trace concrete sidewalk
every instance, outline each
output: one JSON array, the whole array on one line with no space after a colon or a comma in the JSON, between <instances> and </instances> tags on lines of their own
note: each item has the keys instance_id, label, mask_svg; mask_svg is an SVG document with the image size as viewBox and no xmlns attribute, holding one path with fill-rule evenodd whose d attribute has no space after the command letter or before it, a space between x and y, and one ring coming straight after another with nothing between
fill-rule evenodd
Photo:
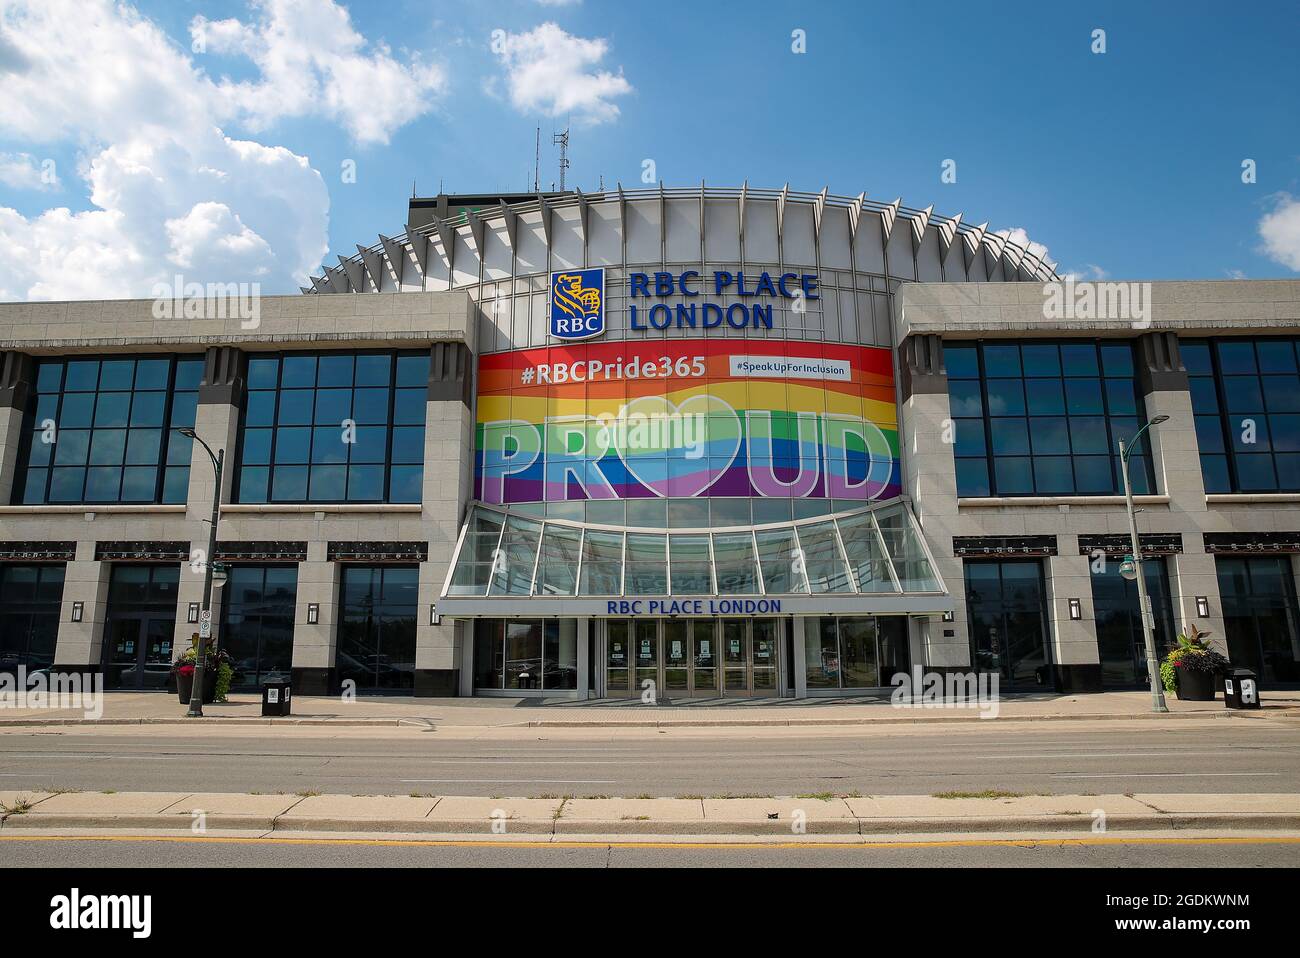
<instances>
[{"instance_id":1,"label":"concrete sidewalk","mask_svg":"<svg viewBox=\"0 0 1300 958\"><path fill-rule=\"evenodd\" d=\"M234 693L229 702L205 706L203 720L185 719L185 708L172 693L111 692L104 695L103 715L88 719L80 709L20 708L0 707L0 726L159 724L261 725L400 726L508 728L512 727L573 728L826 726L901 723L981 722L982 711L973 704L967 708L892 707L888 695L808 700L773 699L685 701L651 706L636 700L596 700L584 703L505 698L454 698L362 697L348 702L334 697L294 696L291 718L261 718L258 696ZM998 717L1025 720L1136 719L1300 717L1300 691L1263 692L1259 710L1226 710L1221 697L1213 702L1184 702L1169 696L1167 716L1151 713L1148 692L1125 691L1091 695L1039 693L1006 695L998 702Z\"/></svg>"},{"instance_id":2,"label":"concrete sidewalk","mask_svg":"<svg viewBox=\"0 0 1300 958\"><path fill-rule=\"evenodd\" d=\"M1188 830L1300 832L1300 796L1288 794L1163 794L966 797L908 796L866 796L615 798L493 798L442 796L377 796L146 792L0 792L0 834L50 830L158 830L191 834L246 832L261 834L292 832L415 835L852 835L973 833L1025 831L1101 834L1117 831L1176 832Z\"/></svg>"}]
</instances>

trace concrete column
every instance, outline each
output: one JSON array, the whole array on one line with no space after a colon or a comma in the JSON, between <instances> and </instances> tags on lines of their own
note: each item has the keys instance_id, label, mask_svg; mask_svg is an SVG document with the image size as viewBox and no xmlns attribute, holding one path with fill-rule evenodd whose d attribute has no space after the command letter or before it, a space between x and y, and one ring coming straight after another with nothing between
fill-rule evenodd
<instances>
[{"instance_id":1,"label":"concrete column","mask_svg":"<svg viewBox=\"0 0 1300 958\"><path fill-rule=\"evenodd\" d=\"M1212 633L1211 642L1226 655L1226 639L1214 556L1205 552L1201 533L1211 526L1200 462L1187 375L1181 359L1177 334L1170 332L1153 332L1139 338L1137 374L1148 419L1165 414L1170 420L1153 428L1150 448L1158 489L1169 496L1170 525L1182 534L1183 554L1173 556L1169 566L1171 596L1176 628L1183 633L1192 625ZM1203 619L1196 615L1195 596L1207 597L1211 615ZM1139 534L1148 529L1144 516L1138 515Z\"/></svg>"},{"instance_id":2,"label":"concrete column","mask_svg":"<svg viewBox=\"0 0 1300 958\"><path fill-rule=\"evenodd\" d=\"M1089 557L1078 553L1077 535L1058 535L1058 555L1047 558L1047 581L1049 625L1055 683L1062 692L1100 692L1102 688L1100 660L1092 595ZM1069 599L1078 599L1082 618L1077 620L1070 619Z\"/></svg>"},{"instance_id":3,"label":"concrete column","mask_svg":"<svg viewBox=\"0 0 1300 958\"><path fill-rule=\"evenodd\" d=\"M970 643L964 591L964 573L962 561L954 555L952 542L959 520L951 414L941 338L936 335L911 335L899 347L901 399L900 441L902 446L903 493L911 499L913 509L934 557L937 571L957 604L953 623L939 623L925 636L924 659L913 662L940 670L970 668Z\"/></svg>"},{"instance_id":4,"label":"concrete column","mask_svg":"<svg viewBox=\"0 0 1300 958\"><path fill-rule=\"evenodd\" d=\"M1184 554L1172 556L1168 568L1170 579L1171 600L1176 628L1180 633L1186 633L1191 626L1211 633L1210 642L1222 653L1227 654L1226 633L1215 556L1204 551L1201 535L1184 535ZM1210 615L1203 619L1196 614L1196 596L1206 596Z\"/></svg>"},{"instance_id":5,"label":"concrete column","mask_svg":"<svg viewBox=\"0 0 1300 958\"><path fill-rule=\"evenodd\" d=\"M1 352L0 357L0 503L8 505L12 500L22 437L22 428L34 382L35 364L31 357L18 352Z\"/></svg>"},{"instance_id":6,"label":"concrete column","mask_svg":"<svg viewBox=\"0 0 1300 958\"><path fill-rule=\"evenodd\" d=\"M213 346L206 351L204 376L200 384L195 423L195 432L215 453L224 449L221 501L228 504L233 498L238 432L245 391L246 356L237 348ZM191 549L191 561L182 564L179 588L175 643L177 650L187 647L199 626L186 622L189 602L202 603L206 570L208 541L215 477L212 461L202 445L194 441L192 448L185 518ZM212 604L213 631L220 643L223 588L214 588ZM219 527L218 539L229 530Z\"/></svg>"},{"instance_id":7,"label":"concrete column","mask_svg":"<svg viewBox=\"0 0 1300 958\"><path fill-rule=\"evenodd\" d=\"M291 665L294 690L300 694L331 695L338 687L336 664L339 614L339 564L327 560L327 542L323 540L309 541L307 560L299 564L295 607L293 648ZM308 607L313 604L320 606L316 624L308 624Z\"/></svg>"},{"instance_id":8,"label":"concrete column","mask_svg":"<svg viewBox=\"0 0 1300 958\"><path fill-rule=\"evenodd\" d=\"M457 641L457 626L448 619L437 626L429 625L428 606L437 601L447 574L472 490L473 457L465 452L473 449L474 433L472 410L475 357L468 347L459 343L439 343L432 346L425 433L422 516L432 530L427 562L421 564L420 583L421 616L417 622L416 677L416 696L453 696L460 692L463 642Z\"/></svg>"},{"instance_id":9,"label":"concrete column","mask_svg":"<svg viewBox=\"0 0 1300 958\"><path fill-rule=\"evenodd\" d=\"M77 542L75 559L66 565L65 577L54 663L54 671L75 671L100 664L105 631L111 563L95 561L95 542L91 540ZM73 604L80 601L83 606L81 622L72 622Z\"/></svg>"}]
</instances>

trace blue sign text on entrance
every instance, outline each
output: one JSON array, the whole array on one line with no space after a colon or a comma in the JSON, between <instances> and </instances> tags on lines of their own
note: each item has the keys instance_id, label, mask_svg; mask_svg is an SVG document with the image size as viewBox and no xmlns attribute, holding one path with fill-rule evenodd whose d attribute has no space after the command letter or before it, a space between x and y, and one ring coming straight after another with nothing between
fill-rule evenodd
<instances>
[{"instance_id":1,"label":"blue sign text on entrance","mask_svg":"<svg viewBox=\"0 0 1300 958\"><path fill-rule=\"evenodd\" d=\"M781 599L679 599L663 598L659 599L631 599L609 600L607 604L607 614L620 616L637 615L664 616L686 615L691 616L713 616L775 614L781 614Z\"/></svg>"}]
</instances>

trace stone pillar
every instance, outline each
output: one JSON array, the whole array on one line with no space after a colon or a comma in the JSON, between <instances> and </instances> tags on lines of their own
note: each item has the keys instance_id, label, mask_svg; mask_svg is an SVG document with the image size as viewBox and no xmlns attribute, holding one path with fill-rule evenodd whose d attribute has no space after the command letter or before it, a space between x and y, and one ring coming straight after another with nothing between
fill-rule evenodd
<instances>
[{"instance_id":1,"label":"stone pillar","mask_svg":"<svg viewBox=\"0 0 1300 958\"><path fill-rule=\"evenodd\" d=\"M457 625L445 619L437 626L429 625L429 606L437 601L444 583L472 491L473 456L465 453L473 449L474 431L472 412L475 357L464 343L437 343L432 346L426 417L422 517L431 528L428 560L420 565L420 616L417 622L415 694L419 696L455 696L461 691L462 648L465 640L457 641ZM459 631L462 636L472 631L462 626Z\"/></svg>"},{"instance_id":2,"label":"stone pillar","mask_svg":"<svg viewBox=\"0 0 1300 958\"><path fill-rule=\"evenodd\" d=\"M53 671L60 672L83 671L88 667L99 668L105 635L111 563L96 561L95 556L96 542L83 540L77 543L75 559L66 566ZM76 602L82 603L82 618L80 622L72 622L73 607Z\"/></svg>"},{"instance_id":3,"label":"stone pillar","mask_svg":"<svg viewBox=\"0 0 1300 958\"><path fill-rule=\"evenodd\" d=\"M1183 554L1175 556L1169 572L1175 627L1182 633L1192 626L1213 632L1211 640L1226 655L1226 642L1214 555L1205 553L1202 533L1210 526L1186 370L1181 360L1178 337L1171 331L1146 333L1139 340L1137 376L1148 418L1166 414L1170 420L1152 428L1150 448L1158 490L1170 496L1169 511L1174 529L1183 533ZM1211 615L1203 620L1196 615L1195 596L1207 597ZM1139 532L1148 531L1139 515Z\"/></svg>"},{"instance_id":4,"label":"stone pillar","mask_svg":"<svg viewBox=\"0 0 1300 958\"><path fill-rule=\"evenodd\" d=\"M328 561L328 543L324 540L309 541L307 559L298 565L291 667L293 688L297 694L326 695L335 693L339 687L336 664L339 617L340 563ZM309 605L318 605L318 617L314 624L309 623Z\"/></svg>"},{"instance_id":5,"label":"stone pillar","mask_svg":"<svg viewBox=\"0 0 1300 958\"><path fill-rule=\"evenodd\" d=\"M1186 633L1191 626L1209 632L1212 645L1223 654L1227 654L1226 633L1215 556L1204 551L1202 537L1196 533L1183 536L1184 553L1170 557L1172 561L1169 565L1171 599L1176 630ZM1198 596L1206 597L1209 609L1209 617L1198 617L1195 601Z\"/></svg>"},{"instance_id":6,"label":"stone pillar","mask_svg":"<svg viewBox=\"0 0 1300 958\"><path fill-rule=\"evenodd\" d=\"M8 351L0 353L0 503L7 504L12 501L22 437L22 428L34 385L35 364L31 357L22 353Z\"/></svg>"},{"instance_id":7,"label":"stone pillar","mask_svg":"<svg viewBox=\"0 0 1300 958\"><path fill-rule=\"evenodd\" d=\"M1060 692L1102 692L1102 678L1093 602L1089 557L1078 553L1077 535L1059 534L1058 539L1058 554L1047 559L1048 610L1055 684ZM1070 598L1079 600L1081 619L1075 620L1070 618Z\"/></svg>"},{"instance_id":8,"label":"stone pillar","mask_svg":"<svg viewBox=\"0 0 1300 958\"><path fill-rule=\"evenodd\" d=\"M964 572L961 559L954 555L952 543L958 512L952 423L941 337L931 334L909 335L899 347L900 393L900 443L902 451L903 493L910 498L918 521L935 560L936 569L955 601L954 621L931 627L925 637L924 660L913 662L939 671L970 668L970 643L964 591Z\"/></svg>"},{"instance_id":9,"label":"stone pillar","mask_svg":"<svg viewBox=\"0 0 1300 958\"><path fill-rule=\"evenodd\" d=\"M212 346L206 351L204 375L200 383L195 423L195 432L215 453L224 449L221 501L228 504L233 498L238 432L245 397L247 359L240 349L228 346ZM178 595L177 619L174 635L175 649L187 648L199 626L186 621L189 603L203 601L209 532L215 475L211 458L200 443L193 441L190 467L185 519L191 546L191 560L182 564ZM214 587L212 605L213 629L220 645L223 589ZM218 528L219 541L223 530Z\"/></svg>"}]
</instances>

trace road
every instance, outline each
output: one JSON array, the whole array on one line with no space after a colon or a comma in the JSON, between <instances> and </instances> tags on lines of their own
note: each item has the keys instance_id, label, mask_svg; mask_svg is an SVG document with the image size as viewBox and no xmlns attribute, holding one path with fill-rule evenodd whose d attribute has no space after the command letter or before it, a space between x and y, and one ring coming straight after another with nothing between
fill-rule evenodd
<instances>
[{"instance_id":1,"label":"road","mask_svg":"<svg viewBox=\"0 0 1300 958\"><path fill-rule=\"evenodd\" d=\"M1071 844L1058 841L999 843L982 840L895 844L889 846L796 844L774 848L660 843L652 845L583 843L550 846L540 843L487 842L462 843L252 839L239 841L194 838L166 841L148 838L36 840L0 837L0 858L6 867L83 868L106 867L606 867L1035 867L1086 868L1151 867L1296 867L1296 841L1261 840L1248 843L1147 841L1136 839L1119 844Z\"/></svg>"},{"instance_id":2,"label":"road","mask_svg":"<svg viewBox=\"0 0 1300 958\"><path fill-rule=\"evenodd\" d=\"M296 792L500 796L781 796L819 793L924 794L954 790L1059 794L1145 792L1300 792L1300 721L1207 719L1170 722L1024 722L1003 720L975 725L769 729L494 729L471 734L463 730L275 728L177 729L164 726L28 729L0 730L0 790L31 789Z\"/></svg>"}]
</instances>

